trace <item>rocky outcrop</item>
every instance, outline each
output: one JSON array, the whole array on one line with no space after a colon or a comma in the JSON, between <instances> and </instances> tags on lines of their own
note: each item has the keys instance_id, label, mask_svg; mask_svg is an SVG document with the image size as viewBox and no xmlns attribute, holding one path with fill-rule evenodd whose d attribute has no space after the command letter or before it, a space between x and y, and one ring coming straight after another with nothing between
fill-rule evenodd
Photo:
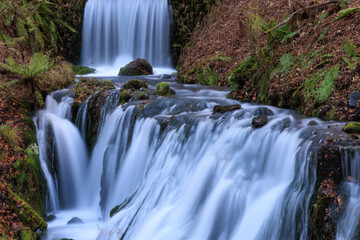
<instances>
[{"instance_id":1,"label":"rocky outcrop","mask_svg":"<svg viewBox=\"0 0 360 240\"><path fill-rule=\"evenodd\" d=\"M125 66L121 68L118 75L121 76L132 76L149 75L153 74L153 69L150 63L144 59L139 58L129 63Z\"/></svg>"}]
</instances>

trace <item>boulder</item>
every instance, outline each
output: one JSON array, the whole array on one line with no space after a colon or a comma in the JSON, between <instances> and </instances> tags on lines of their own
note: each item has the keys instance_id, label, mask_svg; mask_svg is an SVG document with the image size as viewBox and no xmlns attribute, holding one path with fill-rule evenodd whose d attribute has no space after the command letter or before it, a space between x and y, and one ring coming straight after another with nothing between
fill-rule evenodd
<instances>
[{"instance_id":1,"label":"boulder","mask_svg":"<svg viewBox=\"0 0 360 240\"><path fill-rule=\"evenodd\" d=\"M81 219L77 217L74 217L66 223L69 225L70 224L79 224L84 223Z\"/></svg>"},{"instance_id":2,"label":"boulder","mask_svg":"<svg viewBox=\"0 0 360 240\"><path fill-rule=\"evenodd\" d=\"M344 128L344 132L349 133L356 134L360 134L360 122L353 122L346 124Z\"/></svg>"},{"instance_id":3,"label":"boulder","mask_svg":"<svg viewBox=\"0 0 360 240\"><path fill-rule=\"evenodd\" d=\"M131 95L129 92L125 90L126 91L124 91L120 94L119 99L120 104L123 104L127 102L131 99L132 96Z\"/></svg>"},{"instance_id":4,"label":"boulder","mask_svg":"<svg viewBox=\"0 0 360 240\"><path fill-rule=\"evenodd\" d=\"M145 75L149 75L153 74L153 69L150 63L144 59L139 58L129 63L124 67L121 68L118 75L121 76L134 76Z\"/></svg>"},{"instance_id":5,"label":"boulder","mask_svg":"<svg viewBox=\"0 0 360 240\"><path fill-rule=\"evenodd\" d=\"M95 73L95 69L93 68L88 67L84 66L73 66L73 71L78 75L86 75L91 73Z\"/></svg>"},{"instance_id":6,"label":"boulder","mask_svg":"<svg viewBox=\"0 0 360 240\"><path fill-rule=\"evenodd\" d=\"M218 105L214 106L213 111L212 109L213 114L216 113L220 113L222 114L226 112L229 112L241 109L241 105L237 104L235 105L225 105L227 106Z\"/></svg>"},{"instance_id":7,"label":"boulder","mask_svg":"<svg viewBox=\"0 0 360 240\"><path fill-rule=\"evenodd\" d=\"M140 91L136 93L135 96L135 100L144 100L149 98L149 97L144 91Z\"/></svg>"},{"instance_id":8,"label":"boulder","mask_svg":"<svg viewBox=\"0 0 360 240\"><path fill-rule=\"evenodd\" d=\"M356 91L354 91L350 93L349 98L349 106L352 107L356 107L357 104L360 99L360 93Z\"/></svg>"},{"instance_id":9,"label":"boulder","mask_svg":"<svg viewBox=\"0 0 360 240\"><path fill-rule=\"evenodd\" d=\"M168 96L173 95L176 93L170 88L170 84L167 82L161 82L156 85L156 94L159 96Z\"/></svg>"},{"instance_id":10,"label":"boulder","mask_svg":"<svg viewBox=\"0 0 360 240\"><path fill-rule=\"evenodd\" d=\"M254 128L260 128L267 124L268 123L268 119L266 115L260 115L262 116L254 117L252 120L252 124Z\"/></svg>"},{"instance_id":11,"label":"boulder","mask_svg":"<svg viewBox=\"0 0 360 240\"><path fill-rule=\"evenodd\" d=\"M136 79L132 79L128 81L124 84L124 88L126 89L139 90L142 88L146 88L148 87L148 83L147 82Z\"/></svg>"}]
</instances>

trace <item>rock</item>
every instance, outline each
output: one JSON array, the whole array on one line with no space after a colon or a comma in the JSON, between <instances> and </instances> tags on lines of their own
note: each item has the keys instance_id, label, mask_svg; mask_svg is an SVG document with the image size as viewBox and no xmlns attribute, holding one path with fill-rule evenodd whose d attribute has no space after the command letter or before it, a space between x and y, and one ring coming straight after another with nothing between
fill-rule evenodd
<instances>
[{"instance_id":1,"label":"rock","mask_svg":"<svg viewBox=\"0 0 360 240\"><path fill-rule=\"evenodd\" d=\"M47 215L46 222L50 222L54 220L55 220L56 216L53 214L52 214L48 216Z\"/></svg>"},{"instance_id":2,"label":"rock","mask_svg":"<svg viewBox=\"0 0 360 240\"><path fill-rule=\"evenodd\" d=\"M168 96L173 95L176 93L170 88L170 84L167 82L161 82L156 85L156 94L159 96Z\"/></svg>"},{"instance_id":3,"label":"rock","mask_svg":"<svg viewBox=\"0 0 360 240\"><path fill-rule=\"evenodd\" d=\"M74 217L66 223L69 225L70 224L79 224L84 223L81 219L77 217Z\"/></svg>"},{"instance_id":4,"label":"rock","mask_svg":"<svg viewBox=\"0 0 360 240\"><path fill-rule=\"evenodd\" d=\"M225 105L227 106L218 105L214 106L213 111L212 109L213 114L216 113L220 113L222 114L226 112L229 112L241 109L241 105L237 104L235 105Z\"/></svg>"},{"instance_id":5,"label":"rock","mask_svg":"<svg viewBox=\"0 0 360 240\"><path fill-rule=\"evenodd\" d=\"M357 104L360 99L360 93L356 91L354 91L350 93L349 98L349 106L352 107L356 107Z\"/></svg>"},{"instance_id":6,"label":"rock","mask_svg":"<svg viewBox=\"0 0 360 240\"><path fill-rule=\"evenodd\" d=\"M145 92L141 91L139 93L138 91L135 95L135 100L144 100L149 98Z\"/></svg>"},{"instance_id":7,"label":"rock","mask_svg":"<svg viewBox=\"0 0 360 240\"><path fill-rule=\"evenodd\" d=\"M95 69L89 67L83 66L73 66L73 71L78 75L84 75L92 73L95 73Z\"/></svg>"},{"instance_id":8,"label":"rock","mask_svg":"<svg viewBox=\"0 0 360 240\"><path fill-rule=\"evenodd\" d=\"M162 77L162 79L170 79L173 77L171 75L167 74L163 74Z\"/></svg>"},{"instance_id":9,"label":"rock","mask_svg":"<svg viewBox=\"0 0 360 240\"><path fill-rule=\"evenodd\" d=\"M252 124L254 128L260 128L267 124L268 123L268 119L266 115L260 115L262 116L254 117L252 120Z\"/></svg>"},{"instance_id":10,"label":"rock","mask_svg":"<svg viewBox=\"0 0 360 240\"><path fill-rule=\"evenodd\" d=\"M139 90L142 88L146 88L148 87L148 83L147 82L136 79L132 79L128 81L124 84L124 88L126 89Z\"/></svg>"},{"instance_id":11,"label":"rock","mask_svg":"<svg viewBox=\"0 0 360 240\"><path fill-rule=\"evenodd\" d=\"M344 128L344 132L348 133L359 134L360 134L360 122L353 122L346 124Z\"/></svg>"},{"instance_id":12,"label":"rock","mask_svg":"<svg viewBox=\"0 0 360 240\"><path fill-rule=\"evenodd\" d=\"M124 67L121 68L118 75L121 76L134 76L145 75L149 75L153 74L153 69L150 63L148 62L144 59L139 58L131 62Z\"/></svg>"},{"instance_id":13,"label":"rock","mask_svg":"<svg viewBox=\"0 0 360 240\"><path fill-rule=\"evenodd\" d=\"M259 107L254 113L255 116L262 116L260 115L272 116L274 114L272 110L271 110L266 107Z\"/></svg>"},{"instance_id":14,"label":"rock","mask_svg":"<svg viewBox=\"0 0 360 240\"><path fill-rule=\"evenodd\" d=\"M123 104L127 102L131 99L131 94L127 91L126 90L122 92L119 97L120 103Z\"/></svg>"}]
</instances>

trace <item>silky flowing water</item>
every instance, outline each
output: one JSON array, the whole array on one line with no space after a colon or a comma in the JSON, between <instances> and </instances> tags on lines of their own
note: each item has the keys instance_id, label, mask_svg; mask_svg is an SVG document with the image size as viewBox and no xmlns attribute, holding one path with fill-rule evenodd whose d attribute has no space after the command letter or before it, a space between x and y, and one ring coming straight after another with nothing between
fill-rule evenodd
<instances>
[{"instance_id":1,"label":"silky flowing water","mask_svg":"<svg viewBox=\"0 0 360 240\"><path fill-rule=\"evenodd\" d=\"M81 105L76 116L72 116L73 93L67 89L52 93L46 100L46 108L38 112L35 119L40 150L41 165L47 182L47 213L56 217L48 223L48 231L41 237L48 240L66 238L79 240L104 239L172 239L216 240L238 239L308 239L309 206L316 179L316 155L319 142L315 131L328 128L328 123L315 118L305 118L291 111L272 107L235 102L226 98L227 90L193 85L181 85L169 80L177 96L159 98L143 106L132 103L118 105L119 90L112 90L99 112L99 125L96 144L90 148L86 145L87 131L90 123L88 108L93 96ZM95 67L98 75L116 75L120 67L139 57L147 59L155 68L155 72L169 72L172 66L169 40L170 36L171 8L167 0L89 0L86 5L83 32L82 64ZM339 222L337 229L337 239L351 239L355 233L360 214L359 161L359 150L343 150L344 176L348 177L342 187L349 197L345 203L347 207ZM242 109L222 114L212 112L214 105L242 104ZM253 128L252 118L265 114L270 122L260 128ZM163 76L151 76L146 78L153 90ZM80 218L84 223L67 224L74 216ZM127 79L119 77L111 80L121 84ZM114 215L110 219L110 212L115 206Z\"/></svg>"}]
</instances>

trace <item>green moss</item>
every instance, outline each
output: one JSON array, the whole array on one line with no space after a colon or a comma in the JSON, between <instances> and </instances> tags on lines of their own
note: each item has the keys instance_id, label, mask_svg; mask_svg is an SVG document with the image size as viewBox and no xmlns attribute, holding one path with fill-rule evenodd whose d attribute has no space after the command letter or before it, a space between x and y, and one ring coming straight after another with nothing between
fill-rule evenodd
<instances>
[{"instance_id":1,"label":"green moss","mask_svg":"<svg viewBox=\"0 0 360 240\"><path fill-rule=\"evenodd\" d=\"M7 124L1 124L0 127L0 134L5 141L12 147L14 148L18 148L19 144L19 138L18 134L19 130L15 126L11 126L8 122Z\"/></svg>"},{"instance_id":2,"label":"green moss","mask_svg":"<svg viewBox=\"0 0 360 240\"><path fill-rule=\"evenodd\" d=\"M311 214L311 224L317 237L317 239L321 239L321 237L323 234L325 225L324 220L326 216L327 212L327 208L329 208L331 201L330 197L326 195L319 195L321 196L317 196L317 198L316 202L313 206L313 208Z\"/></svg>"},{"instance_id":3,"label":"green moss","mask_svg":"<svg viewBox=\"0 0 360 240\"><path fill-rule=\"evenodd\" d=\"M136 79L132 79L128 81L124 84L124 89L127 89L138 90L142 88L148 88L148 84L147 82Z\"/></svg>"},{"instance_id":4,"label":"green moss","mask_svg":"<svg viewBox=\"0 0 360 240\"><path fill-rule=\"evenodd\" d=\"M256 59L254 55L251 55L243 60L239 65L228 78L228 85L233 87L240 88L244 86L245 82L252 79L254 74L256 73L257 68Z\"/></svg>"},{"instance_id":5,"label":"green moss","mask_svg":"<svg viewBox=\"0 0 360 240\"><path fill-rule=\"evenodd\" d=\"M25 229L22 229L20 232L20 240L30 240L37 239L37 235L33 232L29 230Z\"/></svg>"},{"instance_id":6,"label":"green moss","mask_svg":"<svg viewBox=\"0 0 360 240\"><path fill-rule=\"evenodd\" d=\"M136 93L135 96L135 100L144 100L149 98L145 92L144 91L140 91Z\"/></svg>"},{"instance_id":7,"label":"green moss","mask_svg":"<svg viewBox=\"0 0 360 240\"><path fill-rule=\"evenodd\" d=\"M120 98L120 104L123 104L127 102L131 99L131 94L127 91L123 91L120 95L119 100Z\"/></svg>"},{"instance_id":8,"label":"green moss","mask_svg":"<svg viewBox=\"0 0 360 240\"><path fill-rule=\"evenodd\" d=\"M350 8L341 10L338 14L338 15L335 19L335 21L345 18L350 17L356 12L360 10L360 7L353 7L355 8Z\"/></svg>"},{"instance_id":9,"label":"green moss","mask_svg":"<svg viewBox=\"0 0 360 240\"><path fill-rule=\"evenodd\" d=\"M156 94L159 96L169 96L171 95L170 84L167 82L161 82L156 85Z\"/></svg>"},{"instance_id":10,"label":"green moss","mask_svg":"<svg viewBox=\"0 0 360 240\"><path fill-rule=\"evenodd\" d=\"M220 61L229 62L231 61L231 57L227 57L225 56L221 53L216 55L210 60L213 61Z\"/></svg>"},{"instance_id":11,"label":"green moss","mask_svg":"<svg viewBox=\"0 0 360 240\"><path fill-rule=\"evenodd\" d=\"M95 69L85 66L73 66L73 71L78 75L86 75L91 73L95 73Z\"/></svg>"},{"instance_id":12,"label":"green moss","mask_svg":"<svg viewBox=\"0 0 360 240\"><path fill-rule=\"evenodd\" d=\"M344 128L344 132L348 133L359 134L360 134L360 122L353 122L346 124Z\"/></svg>"}]
</instances>

